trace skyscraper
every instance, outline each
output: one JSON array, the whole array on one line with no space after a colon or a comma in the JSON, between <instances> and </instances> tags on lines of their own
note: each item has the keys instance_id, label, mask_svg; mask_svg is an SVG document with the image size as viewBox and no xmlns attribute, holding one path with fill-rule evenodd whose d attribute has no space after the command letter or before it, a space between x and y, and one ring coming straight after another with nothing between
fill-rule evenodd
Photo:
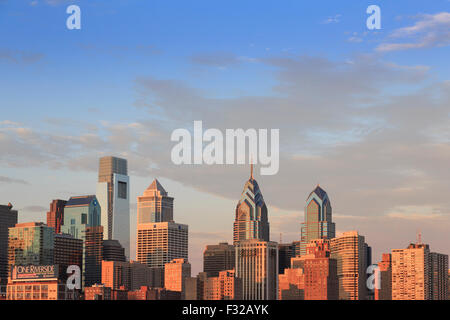
<instances>
[{"instance_id":1,"label":"skyscraper","mask_svg":"<svg viewBox=\"0 0 450 320\"><path fill-rule=\"evenodd\" d=\"M92 281L96 281L99 277L98 270L101 270L101 254L102 250L103 230L102 226L100 225L101 207L98 202L95 195L82 196L71 197L64 208L64 223L60 230L64 233L67 233L78 239L83 240L83 256L82 279L83 287L91 285ZM101 233L101 240L97 239Z\"/></svg>"},{"instance_id":2,"label":"skyscraper","mask_svg":"<svg viewBox=\"0 0 450 320\"><path fill-rule=\"evenodd\" d=\"M204 251L203 256L203 271L207 273L208 277L218 277L220 271L230 270L235 268L235 250L234 246L224 242L217 245L207 245Z\"/></svg>"},{"instance_id":3,"label":"skyscraper","mask_svg":"<svg viewBox=\"0 0 450 320\"><path fill-rule=\"evenodd\" d=\"M72 265L76 265L80 267L80 270L82 270L83 262L83 242L81 239L77 239L72 236L68 234L55 234L54 239L54 264L59 266L59 273L60 279L67 279L67 268Z\"/></svg>"},{"instance_id":4,"label":"skyscraper","mask_svg":"<svg viewBox=\"0 0 450 320\"><path fill-rule=\"evenodd\" d=\"M138 223L163 222L173 221L173 202L174 198L168 196L168 193L164 189L157 179L154 179L150 186L145 190L142 196L138 196L137 200L138 212Z\"/></svg>"},{"instance_id":5,"label":"skyscraper","mask_svg":"<svg viewBox=\"0 0 450 320\"><path fill-rule=\"evenodd\" d=\"M448 268L449 264L448 259L448 255L434 252L430 252L431 286L431 296L432 300L446 300L448 293Z\"/></svg>"},{"instance_id":6,"label":"skyscraper","mask_svg":"<svg viewBox=\"0 0 450 320\"><path fill-rule=\"evenodd\" d=\"M97 189L96 195L102 209L101 224L104 228L104 240L118 240L125 249L126 256L129 257L130 240L130 216L129 193L129 177L127 174L127 160L110 156L100 158L99 163L99 171Z\"/></svg>"},{"instance_id":7,"label":"skyscraper","mask_svg":"<svg viewBox=\"0 0 450 320\"><path fill-rule=\"evenodd\" d=\"M310 194L307 199L304 211L305 221L301 227L300 255L306 254L306 247L310 240L319 239L330 239L335 237L335 225L332 221L332 210L331 203L327 194L318 184L317 186Z\"/></svg>"},{"instance_id":8,"label":"skyscraper","mask_svg":"<svg viewBox=\"0 0 450 320\"><path fill-rule=\"evenodd\" d=\"M268 211L258 184L253 175L253 165L251 165L251 174L249 179L245 184L239 201L236 207L235 220L233 228L234 229L233 240L235 244L240 241L253 239L260 240L269 241L269 232Z\"/></svg>"},{"instance_id":9,"label":"skyscraper","mask_svg":"<svg viewBox=\"0 0 450 320\"><path fill-rule=\"evenodd\" d=\"M54 230L41 222L29 222L27 223L19 223L15 225L15 227L9 229L9 255L8 264L12 267L18 265L24 266L29 265L50 265L54 263Z\"/></svg>"},{"instance_id":10,"label":"skyscraper","mask_svg":"<svg viewBox=\"0 0 450 320\"><path fill-rule=\"evenodd\" d=\"M337 274L339 290L339 300L366 300L368 295L367 286L366 287L367 276L366 272L367 268L367 246L364 236L359 235L357 231L348 231L337 237L330 240L331 252L331 258L337 260Z\"/></svg>"},{"instance_id":11,"label":"skyscraper","mask_svg":"<svg viewBox=\"0 0 450 320\"><path fill-rule=\"evenodd\" d=\"M61 231L61 225L63 224L64 208L65 204L66 206L67 201L58 199L57 200L53 200L50 205L50 211L47 212L47 225L54 228L56 234L59 234Z\"/></svg>"},{"instance_id":12,"label":"skyscraper","mask_svg":"<svg viewBox=\"0 0 450 320\"><path fill-rule=\"evenodd\" d=\"M6 285L8 278L8 236L9 233L8 228L16 226L18 219L18 214L17 210L12 210L13 206L9 203L8 205L0 205L0 285Z\"/></svg>"},{"instance_id":13,"label":"skyscraper","mask_svg":"<svg viewBox=\"0 0 450 320\"><path fill-rule=\"evenodd\" d=\"M392 249L392 300L431 300L430 254L429 246L427 244L417 243L412 243L405 249Z\"/></svg>"},{"instance_id":14,"label":"skyscraper","mask_svg":"<svg viewBox=\"0 0 450 320\"><path fill-rule=\"evenodd\" d=\"M265 241L254 239L242 240L236 244L236 277L241 279L242 283L242 299L247 300L276 300L278 291L278 246L276 242Z\"/></svg>"},{"instance_id":15,"label":"skyscraper","mask_svg":"<svg viewBox=\"0 0 450 320\"><path fill-rule=\"evenodd\" d=\"M173 198L168 197L167 193L159 182L155 179L147 189L142 197L138 197L138 215L142 218L138 218L137 229L137 260L141 263L146 265L152 268L156 268L155 272L160 272L164 273L165 264L179 258L188 260L188 225L173 222ZM159 221L164 220L170 219L170 221ZM160 283L161 288L164 283Z\"/></svg>"}]
</instances>

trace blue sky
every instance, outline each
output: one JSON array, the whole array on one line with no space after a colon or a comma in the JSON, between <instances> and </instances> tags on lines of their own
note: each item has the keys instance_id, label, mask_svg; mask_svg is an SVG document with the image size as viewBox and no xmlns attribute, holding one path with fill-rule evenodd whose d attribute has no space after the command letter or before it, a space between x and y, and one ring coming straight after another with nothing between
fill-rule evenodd
<instances>
[{"instance_id":1,"label":"blue sky","mask_svg":"<svg viewBox=\"0 0 450 320\"><path fill-rule=\"evenodd\" d=\"M450 225L450 204L446 196L450 192L446 178L449 151L448 113L450 1L417 1L129 1L0 0L0 145L4 151L0 158L0 203L11 201L21 210L21 219L44 219L45 209L53 198L95 192L97 157L106 154L122 155L130 160L133 196L140 194L155 176L176 199L175 219L189 224L193 235L190 252L195 271L199 271L202 245L230 239L235 206L248 173L246 167L173 168L168 164L170 152L169 131L181 125L190 128L193 120L202 120L213 127L259 126L280 128L283 158L278 177L261 177L260 185L270 209L273 236L283 232L286 241L299 238L304 198L319 180L329 193L334 205L339 230L357 229L366 235L378 254L414 240L417 229L423 227L438 249L445 250L450 236L439 231ZM366 28L366 7L371 4L380 5L382 30L372 31ZM82 30L68 30L66 9L72 3L81 7ZM382 237L372 219L392 219L392 229L405 228L393 239ZM212 185L208 177L222 183Z\"/></svg>"}]
</instances>

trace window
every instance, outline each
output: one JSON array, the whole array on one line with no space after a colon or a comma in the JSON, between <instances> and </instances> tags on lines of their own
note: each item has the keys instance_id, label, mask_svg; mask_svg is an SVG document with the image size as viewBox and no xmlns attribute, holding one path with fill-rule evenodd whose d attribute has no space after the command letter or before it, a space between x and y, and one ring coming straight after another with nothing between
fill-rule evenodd
<instances>
[{"instance_id":1,"label":"window","mask_svg":"<svg viewBox=\"0 0 450 320\"><path fill-rule=\"evenodd\" d=\"M125 182L119 181L118 184L118 198L125 199L127 199L127 183Z\"/></svg>"},{"instance_id":2,"label":"window","mask_svg":"<svg viewBox=\"0 0 450 320\"><path fill-rule=\"evenodd\" d=\"M81 218L81 223L83 224L87 224L87 215L86 213L82 213Z\"/></svg>"}]
</instances>

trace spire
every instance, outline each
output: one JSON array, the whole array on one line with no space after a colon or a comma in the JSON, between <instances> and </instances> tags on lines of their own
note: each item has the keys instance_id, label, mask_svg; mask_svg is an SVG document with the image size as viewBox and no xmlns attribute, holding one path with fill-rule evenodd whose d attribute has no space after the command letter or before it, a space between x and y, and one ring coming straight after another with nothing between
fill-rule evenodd
<instances>
[{"instance_id":1,"label":"spire","mask_svg":"<svg viewBox=\"0 0 450 320\"><path fill-rule=\"evenodd\" d=\"M254 177L253 176L253 163L251 163L251 174L250 178L252 181Z\"/></svg>"}]
</instances>

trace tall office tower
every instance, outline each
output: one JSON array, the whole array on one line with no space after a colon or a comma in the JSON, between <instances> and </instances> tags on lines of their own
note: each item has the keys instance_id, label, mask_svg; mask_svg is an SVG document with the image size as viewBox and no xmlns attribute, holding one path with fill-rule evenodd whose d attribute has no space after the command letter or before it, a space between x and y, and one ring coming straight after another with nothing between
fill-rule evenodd
<instances>
[{"instance_id":1,"label":"tall office tower","mask_svg":"<svg viewBox=\"0 0 450 320\"><path fill-rule=\"evenodd\" d=\"M242 240L236 244L236 277L241 279L243 288L242 295L242 299L247 300L276 300L278 289L278 246L276 242L265 241L254 239Z\"/></svg>"},{"instance_id":2,"label":"tall office tower","mask_svg":"<svg viewBox=\"0 0 450 320\"><path fill-rule=\"evenodd\" d=\"M217 245L207 245L204 251L203 256L203 271L207 273L208 277L215 277L219 276L220 271L235 269L235 249L233 245L229 245L226 241Z\"/></svg>"},{"instance_id":3,"label":"tall office tower","mask_svg":"<svg viewBox=\"0 0 450 320\"><path fill-rule=\"evenodd\" d=\"M383 253L382 256L382 260L378 264L378 270L379 274L375 276L379 279L379 282L375 285L374 300L392 300L392 283L391 285L392 277L392 273L391 254Z\"/></svg>"},{"instance_id":4,"label":"tall office tower","mask_svg":"<svg viewBox=\"0 0 450 320\"><path fill-rule=\"evenodd\" d=\"M153 268L164 268L165 264L177 258L183 258L187 260L188 256L188 225L180 224L173 222L162 222L158 223L138 224L137 229L137 260L141 263L145 264Z\"/></svg>"},{"instance_id":5,"label":"tall office tower","mask_svg":"<svg viewBox=\"0 0 450 320\"><path fill-rule=\"evenodd\" d=\"M448 287L447 300L450 300L450 268L448 271Z\"/></svg>"},{"instance_id":6,"label":"tall office tower","mask_svg":"<svg viewBox=\"0 0 450 320\"><path fill-rule=\"evenodd\" d=\"M138 224L143 223L166 222L173 221L173 204L174 198L168 196L168 194L156 178L145 191L142 196L138 196L137 200L138 214Z\"/></svg>"},{"instance_id":7,"label":"tall office tower","mask_svg":"<svg viewBox=\"0 0 450 320\"><path fill-rule=\"evenodd\" d=\"M91 281L98 278L98 269L101 268L97 265L100 257L94 257L91 255L101 252L102 244L100 241L100 249L96 247L97 241L98 233L103 231L96 227L100 227L101 207L97 200L95 195L90 195L86 196L71 197L64 208L64 223L61 229L62 233L66 233L71 235L75 238L83 240L83 256L82 279L83 287L91 285ZM87 274L91 272L91 276Z\"/></svg>"},{"instance_id":8,"label":"tall office tower","mask_svg":"<svg viewBox=\"0 0 450 320\"><path fill-rule=\"evenodd\" d=\"M182 259L174 259L170 262L165 264L164 287L166 290L173 291L182 292L182 299L185 295L185 279L191 277L191 265L186 259L180 258Z\"/></svg>"},{"instance_id":9,"label":"tall office tower","mask_svg":"<svg viewBox=\"0 0 450 320\"><path fill-rule=\"evenodd\" d=\"M63 224L64 208L67 202L68 201L58 199L57 200L53 200L50 205L50 211L47 212L47 225L54 228L56 234L62 233L61 232L61 225Z\"/></svg>"},{"instance_id":10,"label":"tall office tower","mask_svg":"<svg viewBox=\"0 0 450 320\"><path fill-rule=\"evenodd\" d=\"M242 291L242 282L240 278L235 278L235 270L223 270L225 271L220 271L218 277L210 277L205 280L204 289L204 300L240 300Z\"/></svg>"},{"instance_id":11,"label":"tall office tower","mask_svg":"<svg viewBox=\"0 0 450 320\"><path fill-rule=\"evenodd\" d=\"M310 240L319 239L330 239L335 237L335 225L332 221L332 209L329 197L325 191L318 185L310 194L307 199L304 211L305 221L301 227L300 255L306 254L306 247Z\"/></svg>"},{"instance_id":12,"label":"tall office tower","mask_svg":"<svg viewBox=\"0 0 450 320\"><path fill-rule=\"evenodd\" d=\"M392 249L392 300L431 300L431 283L430 253L429 246L419 242L420 243L411 244L405 249Z\"/></svg>"},{"instance_id":13,"label":"tall office tower","mask_svg":"<svg viewBox=\"0 0 450 320\"><path fill-rule=\"evenodd\" d=\"M18 265L50 265L54 264L54 229L41 222L30 222L28 223L19 223L9 229L9 254L8 263L11 268Z\"/></svg>"},{"instance_id":14,"label":"tall office tower","mask_svg":"<svg viewBox=\"0 0 450 320\"><path fill-rule=\"evenodd\" d=\"M254 239L258 240L269 241L269 232L268 211L258 184L253 175L253 165L251 165L251 174L249 180L245 183L241 198L237 204L235 216L233 240L235 244L240 241Z\"/></svg>"},{"instance_id":15,"label":"tall office tower","mask_svg":"<svg viewBox=\"0 0 450 320\"><path fill-rule=\"evenodd\" d=\"M100 158L99 163L99 171L97 189L96 195L102 209L101 220L101 224L104 228L104 240L110 240L114 239L119 241L125 249L126 256L129 257L130 240L130 216L129 183L129 177L127 174L127 160L110 156Z\"/></svg>"},{"instance_id":16,"label":"tall office tower","mask_svg":"<svg viewBox=\"0 0 450 320\"><path fill-rule=\"evenodd\" d=\"M93 226L86 228L85 249L85 263L83 267L84 272L85 276L85 285L88 286L101 283L101 264L103 257L103 251L102 253L103 245L103 233L104 229L103 226Z\"/></svg>"},{"instance_id":17,"label":"tall office tower","mask_svg":"<svg viewBox=\"0 0 450 320\"><path fill-rule=\"evenodd\" d=\"M279 264L278 274L282 274L283 273L285 269L290 267L290 262L292 257L294 257L294 247L293 243L284 243L286 244L279 243L278 246L279 255L279 259L278 266Z\"/></svg>"},{"instance_id":18,"label":"tall office tower","mask_svg":"<svg viewBox=\"0 0 450 320\"><path fill-rule=\"evenodd\" d=\"M74 237L68 234L55 234L54 239L54 264L59 266L59 274L61 279L67 279L67 268L72 265L78 265L82 271L83 251L83 240L74 238Z\"/></svg>"},{"instance_id":19,"label":"tall office tower","mask_svg":"<svg viewBox=\"0 0 450 320\"><path fill-rule=\"evenodd\" d=\"M153 217L157 221L160 219L173 219L173 198L167 197L167 193L158 181L155 179L148 189L144 193L143 197L138 197L138 215L142 218L138 218L137 229L137 260L141 263L155 269L156 273L158 269L164 276L164 270L165 264L179 258L188 260L188 225L176 223L172 221L151 222ZM145 194L149 189L154 190L146 195L153 194L157 198L161 196L159 200L155 198L154 202L159 204L152 204L151 195L148 199ZM155 208L153 215L153 209L147 210L145 202L150 202L149 208ZM157 287L161 287L165 284L162 275L162 282Z\"/></svg>"},{"instance_id":20,"label":"tall office tower","mask_svg":"<svg viewBox=\"0 0 450 320\"><path fill-rule=\"evenodd\" d=\"M125 250L121 245L118 240L103 240L103 260L108 261L126 261Z\"/></svg>"},{"instance_id":21,"label":"tall office tower","mask_svg":"<svg viewBox=\"0 0 450 320\"><path fill-rule=\"evenodd\" d=\"M357 231L349 231L336 238L330 239L331 249L331 258L336 259L337 261L337 272L339 291L339 300L366 300L368 295L366 283L367 279L367 247L364 236L359 235Z\"/></svg>"},{"instance_id":22,"label":"tall office tower","mask_svg":"<svg viewBox=\"0 0 450 320\"><path fill-rule=\"evenodd\" d=\"M8 229L15 226L18 221L18 214L17 210L12 210L13 206L9 203L8 205L0 205L0 285L6 285L8 278L8 233L9 235Z\"/></svg>"},{"instance_id":23,"label":"tall office tower","mask_svg":"<svg viewBox=\"0 0 450 320\"><path fill-rule=\"evenodd\" d=\"M432 252L430 254L430 260L431 282L431 300L446 300L448 295L448 268L449 264L448 259L448 255Z\"/></svg>"}]
</instances>

